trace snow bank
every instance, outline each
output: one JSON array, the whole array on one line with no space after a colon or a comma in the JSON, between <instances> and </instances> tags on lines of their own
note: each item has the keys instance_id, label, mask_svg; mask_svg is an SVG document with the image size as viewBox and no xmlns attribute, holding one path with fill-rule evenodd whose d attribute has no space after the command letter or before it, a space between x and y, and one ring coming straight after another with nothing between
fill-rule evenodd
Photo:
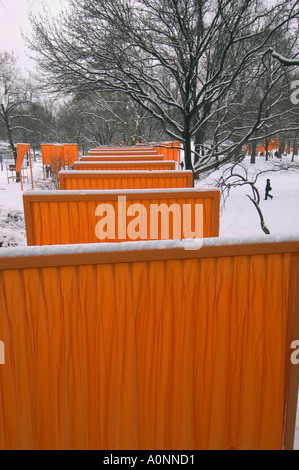
<instances>
[{"instance_id":1,"label":"snow bank","mask_svg":"<svg viewBox=\"0 0 299 470\"><path fill-rule=\"evenodd\" d=\"M0 248L11 247L22 245L26 245L26 235L24 217L22 211L8 210L0 205Z\"/></svg>"}]
</instances>

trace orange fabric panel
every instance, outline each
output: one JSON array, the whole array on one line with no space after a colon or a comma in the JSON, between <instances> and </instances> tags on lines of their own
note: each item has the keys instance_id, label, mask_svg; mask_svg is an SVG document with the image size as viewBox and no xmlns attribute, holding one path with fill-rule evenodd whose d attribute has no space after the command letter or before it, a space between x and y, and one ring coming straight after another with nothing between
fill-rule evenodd
<instances>
[{"instance_id":1,"label":"orange fabric panel","mask_svg":"<svg viewBox=\"0 0 299 470\"><path fill-rule=\"evenodd\" d=\"M23 163L24 156L27 150L31 151L30 150L30 145L28 144L17 143L17 153L16 168L16 172L21 172L22 163Z\"/></svg>"},{"instance_id":2,"label":"orange fabric panel","mask_svg":"<svg viewBox=\"0 0 299 470\"><path fill-rule=\"evenodd\" d=\"M0 367L0 448L4 450L15 449L181 450L222 449L275 450L283 447L287 378L286 370L290 352L287 336L287 328L294 315L295 299L291 270L298 276L298 253L280 253L259 255L209 256L180 259L146 260L146 250L136 253L136 261L103 263L98 260L88 263L83 252L82 263L67 266L41 267L52 255L40 257L38 267L32 258L25 256L22 262L25 268L11 269L0 268L0 336L6 347L6 365Z\"/></svg>"},{"instance_id":3,"label":"orange fabric panel","mask_svg":"<svg viewBox=\"0 0 299 470\"><path fill-rule=\"evenodd\" d=\"M52 159L55 153L54 152L54 144L41 144L41 150L43 165L51 165Z\"/></svg>"},{"instance_id":4,"label":"orange fabric panel","mask_svg":"<svg viewBox=\"0 0 299 470\"><path fill-rule=\"evenodd\" d=\"M125 151L121 149L119 150L89 150L88 155L100 156L103 155L120 155L118 156L126 155L130 156L131 155L157 155L157 150L153 150L143 149L137 148L137 149Z\"/></svg>"},{"instance_id":5,"label":"orange fabric panel","mask_svg":"<svg viewBox=\"0 0 299 470\"><path fill-rule=\"evenodd\" d=\"M78 148L77 144L41 144L41 149L43 165L51 165L53 173L58 173L62 167L67 166L73 166L74 161L78 160Z\"/></svg>"},{"instance_id":6,"label":"orange fabric panel","mask_svg":"<svg viewBox=\"0 0 299 470\"><path fill-rule=\"evenodd\" d=\"M121 151L126 152L135 151L139 149L145 150L154 151L156 150L154 146L148 145L142 145L138 144L140 145L131 146L127 146L123 145L119 146L101 146L90 149L89 151L115 151Z\"/></svg>"},{"instance_id":7,"label":"orange fabric panel","mask_svg":"<svg viewBox=\"0 0 299 470\"><path fill-rule=\"evenodd\" d=\"M145 171L164 170L176 170L176 163L173 161L142 161L138 162L134 161L114 162L101 161L103 162L92 162L88 161L76 162L74 164L74 170L96 170L100 171L104 170L117 171L127 171L134 170L132 171L141 170Z\"/></svg>"},{"instance_id":8,"label":"orange fabric panel","mask_svg":"<svg viewBox=\"0 0 299 470\"><path fill-rule=\"evenodd\" d=\"M268 144L268 149L269 153L270 151L279 149L279 140L277 139L271 139ZM263 145L261 144L257 146L257 151L258 153L262 152L265 153L266 151L266 144Z\"/></svg>"},{"instance_id":9,"label":"orange fabric panel","mask_svg":"<svg viewBox=\"0 0 299 470\"><path fill-rule=\"evenodd\" d=\"M265 147L262 145L258 145L257 148L257 152L260 153L264 153L265 151Z\"/></svg>"},{"instance_id":10,"label":"orange fabric panel","mask_svg":"<svg viewBox=\"0 0 299 470\"><path fill-rule=\"evenodd\" d=\"M53 152L51 160L51 166L52 172L57 174L60 171L61 167L65 167L64 152L64 145L62 144L54 144L53 148Z\"/></svg>"},{"instance_id":11,"label":"orange fabric panel","mask_svg":"<svg viewBox=\"0 0 299 470\"><path fill-rule=\"evenodd\" d=\"M157 149L158 153L163 155L165 161L166 160L173 160L179 163L180 161L180 151L181 143L177 141L173 141L175 142L162 143Z\"/></svg>"},{"instance_id":12,"label":"orange fabric panel","mask_svg":"<svg viewBox=\"0 0 299 470\"><path fill-rule=\"evenodd\" d=\"M77 161L79 157L78 146L77 144L63 144L64 157L64 161L65 165L70 166L72 166L73 165L75 161Z\"/></svg>"},{"instance_id":13,"label":"orange fabric panel","mask_svg":"<svg viewBox=\"0 0 299 470\"><path fill-rule=\"evenodd\" d=\"M83 161L121 161L119 162L128 161L163 161L163 155L147 155L149 154L143 155L108 155L104 154L106 155L87 155L81 156L80 160Z\"/></svg>"},{"instance_id":14,"label":"orange fabric panel","mask_svg":"<svg viewBox=\"0 0 299 470\"><path fill-rule=\"evenodd\" d=\"M140 193L136 190L134 194L125 192L120 195L126 200L119 200L117 194L103 193L96 193L91 196L79 194L65 195L64 191L54 194L46 193L41 195L32 193L23 195L27 240L27 245L42 245L109 242L131 241L136 234L128 228L131 221L137 218L139 214L134 212L134 204L142 204L146 213L142 229L138 226L135 231L139 235L136 240L142 239L146 240L166 238L168 234L166 229L162 228L162 223L165 219L169 227L169 238L193 238L193 234L189 234L189 230L195 232L195 222L199 229L203 228L203 233L197 237L219 237L219 207L220 195L219 191L212 191L202 192L197 190L193 192L181 191L170 193L166 192ZM156 216L155 212L151 211L151 204L160 205L165 204L167 208L179 208L180 217L174 229L173 212L170 212L170 219L163 218L160 213ZM104 239L98 238L95 231L97 224L105 217L108 227L104 228L106 233L109 227L113 227L114 231ZM96 215L96 208L101 204L108 204L113 208L111 212ZM183 207L188 204L190 208L190 222L187 220L188 232L184 228L183 222L186 218ZM196 205L203 205L203 221L200 216L195 219L196 213ZM120 214L124 214L125 222L124 232L118 226ZM132 207L133 215L127 210Z\"/></svg>"},{"instance_id":15,"label":"orange fabric panel","mask_svg":"<svg viewBox=\"0 0 299 470\"><path fill-rule=\"evenodd\" d=\"M139 189L162 188L187 188L193 186L193 175L192 171L158 171L144 172L140 171L124 172L120 172L76 171L66 172L59 172L60 188L68 190L95 189Z\"/></svg>"}]
</instances>

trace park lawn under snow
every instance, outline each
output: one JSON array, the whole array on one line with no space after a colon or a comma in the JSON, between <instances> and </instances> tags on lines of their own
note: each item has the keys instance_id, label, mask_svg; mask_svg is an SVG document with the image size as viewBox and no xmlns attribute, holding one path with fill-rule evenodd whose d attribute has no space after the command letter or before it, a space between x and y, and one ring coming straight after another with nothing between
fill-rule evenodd
<instances>
[{"instance_id":1,"label":"park lawn under snow","mask_svg":"<svg viewBox=\"0 0 299 470\"><path fill-rule=\"evenodd\" d=\"M263 157L258 157L255 165L250 164L248 157L242 163L248 170L251 175L259 171L269 170L268 174L264 172L258 179L256 185L260 193L261 199L260 206L264 216L265 223L271 234L280 237L291 236L299 233L299 169L292 171L271 172L274 163L281 164L290 161L290 157L283 157L282 161L270 159L267 163ZM238 238L251 237L268 237L261 229L258 213L246 194L251 194L248 186L232 189L230 195L221 211L220 226L220 237L234 237ZM26 237L23 208L22 192L19 183L12 182L8 183L5 169L0 172L0 247L15 246L26 246ZM36 162L33 167L34 189L49 189L48 182L43 181L41 162ZM196 188L211 188L220 176L223 170L212 172L207 178L195 183ZM264 201L264 191L267 177L271 180L273 200ZM297 412L296 432L294 449L299 451L299 406ZM24 191L32 190L31 183L25 182ZM299 168L299 156L294 159Z\"/></svg>"},{"instance_id":2,"label":"park lawn under snow","mask_svg":"<svg viewBox=\"0 0 299 470\"><path fill-rule=\"evenodd\" d=\"M260 206L264 216L265 223L271 234L277 236L285 236L299 233L299 156L294 158L298 166L297 171L270 172L274 165L281 164L278 159L267 161L262 157L258 157L255 165L250 164L249 157L241 163L246 166L250 174L269 169L269 173L263 173L258 179L256 185L260 193L261 199ZM259 217L255 207L246 195L251 193L249 186L231 189L230 195L221 209L220 224L220 237L242 237L267 236L261 230ZM0 247L26 245L26 238L23 207L22 192L19 183L8 182L5 168L0 174ZM34 163L33 169L34 185L35 190L49 189L48 180L43 181L41 161ZM207 178L200 181L196 181L195 186L205 188L214 186L216 180L220 177L223 169L211 173ZM271 180L273 200L264 201L264 191L267 177ZM24 191L32 190L30 182L24 182ZM283 157L282 164L291 159L288 157Z\"/></svg>"},{"instance_id":3,"label":"park lawn under snow","mask_svg":"<svg viewBox=\"0 0 299 470\"><path fill-rule=\"evenodd\" d=\"M262 171L269 170L269 172L261 174L257 180L256 186L259 191L261 200L260 205L264 218L265 223L271 234L276 236L283 235L291 235L295 233L299 234L299 156L297 156L294 163L298 167L296 171L277 171L273 172L274 164L276 170L278 165L284 165L292 159L289 157L283 157L281 161L277 159L271 159L267 163L263 157L258 157L255 165L250 164L250 160L248 156L242 163L247 169L250 175L254 175ZM243 237L260 236L264 234L260 225L260 219L256 209L246 194L253 195L249 186L244 187L232 188L229 197L226 201L224 207L221 203L220 230L220 236L238 236ZM208 184L214 184L215 180L221 176L223 169L212 173L205 179L196 183L196 188L204 187ZM268 177L271 182L273 199L264 200L266 181Z\"/></svg>"}]
</instances>

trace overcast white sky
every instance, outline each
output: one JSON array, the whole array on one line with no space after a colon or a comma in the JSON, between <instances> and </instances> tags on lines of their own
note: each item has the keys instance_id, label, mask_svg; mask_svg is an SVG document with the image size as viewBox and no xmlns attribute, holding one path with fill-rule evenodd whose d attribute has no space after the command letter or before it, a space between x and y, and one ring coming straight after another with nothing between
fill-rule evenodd
<instances>
[{"instance_id":1,"label":"overcast white sky","mask_svg":"<svg viewBox=\"0 0 299 470\"><path fill-rule=\"evenodd\" d=\"M42 10L43 3L48 8L51 14L55 15L59 13L63 7L65 0L0 0L0 51L14 52L19 59L18 63L20 67L28 68L33 67L26 54L26 47L21 32L30 34L31 26L28 17L30 12L37 13Z\"/></svg>"}]
</instances>

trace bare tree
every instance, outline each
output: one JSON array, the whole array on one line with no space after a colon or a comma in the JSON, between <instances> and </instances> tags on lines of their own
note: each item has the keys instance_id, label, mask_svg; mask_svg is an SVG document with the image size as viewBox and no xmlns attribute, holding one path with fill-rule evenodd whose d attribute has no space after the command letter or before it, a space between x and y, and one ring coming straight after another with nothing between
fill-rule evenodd
<instances>
[{"instance_id":1,"label":"bare tree","mask_svg":"<svg viewBox=\"0 0 299 470\"><path fill-rule=\"evenodd\" d=\"M17 158L17 152L14 140L14 131L16 130L16 126L14 126L14 122L18 113L18 109L22 103L26 100L26 93L23 92L16 67L16 59L12 54L6 53L0 53L0 97L1 103L0 120L6 131L7 137L15 162Z\"/></svg>"},{"instance_id":2,"label":"bare tree","mask_svg":"<svg viewBox=\"0 0 299 470\"><path fill-rule=\"evenodd\" d=\"M199 135L199 141L206 140L208 123L225 114L227 118L216 125L216 134L222 144L226 142L226 154L221 153L221 145L214 141L207 154L199 160L197 171L207 171L213 165L225 164L239 154L243 142L248 141L260 125L260 116L264 103L264 95L260 99L260 107L256 114L256 120L245 132L239 127L234 135L228 126L228 118L234 105L232 87L251 68L255 68L255 74L263 71L259 67L269 50L273 37L286 32L288 23L299 14L297 0L278 1L271 6L258 0L77 0L70 0L70 8L54 22L47 18L32 18L35 34L30 46L38 53L38 60L45 82L54 90L67 93L92 91L119 92L127 95L161 123L168 136L182 142L184 147L186 169L192 169L192 139Z\"/></svg>"},{"instance_id":3,"label":"bare tree","mask_svg":"<svg viewBox=\"0 0 299 470\"><path fill-rule=\"evenodd\" d=\"M6 131L6 136L8 140L15 160L17 157L17 152L15 144L16 139L27 142L27 136L31 133L30 126L33 127L33 123L42 121L37 110L42 108L41 103L38 107L36 100L35 102L33 98L33 88L29 81L23 78L16 65L16 60L13 54L5 53L0 53L0 97L1 103L0 118L0 122ZM49 117L43 116L45 121Z\"/></svg>"},{"instance_id":4,"label":"bare tree","mask_svg":"<svg viewBox=\"0 0 299 470\"><path fill-rule=\"evenodd\" d=\"M270 231L266 224L260 204L261 198L257 184L260 177L264 175L269 175L269 173L286 172L292 171L299 172L299 164L290 162L274 162L269 168L262 170L258 170L253 173L241 162L237 162L233 165L228 165L223 171L220 177L212 184L220 188L222 204L221 209L222 211L226 204L226 202L232 190L241 187L248 188L249 194L246 195L254 206L258 214L261 228L265 234L269 235Z\"/></svg>"},{"instance_id":5,"label":"bare tree","mask_svg":"<svg viewBox=\"0 0 299 470\"><path fill-rule=\"evenodd\" d=\"M39 150L41 142L52 142L58 139L57 121L55 108L50 99L43 101L32 96L32 98L21 106L19 110L19 116L16 117L16 123L19 124L19 130L16 134L20 142L29 142L35 155L35 150Z\"/></svg>"},{"instance_id":6,"label":"bare tree","mask_svg":"<svg viewBox=\"0 0 299 470\"><path fill-rule=\"evenodd\" d=\"M253 204L257 211L260 221L260 225L263 232L267 235L271 233L265 223L264 217L262 211L260 207L260 194L256 184L259 175L257 175L252 179L250 179L247 169L242 164L238 163L225 170L222 175L218 182L218 185L221 189L223 200L224 205L232 189L243 186L249 188L250 192L247 196Z\"/></svg>"},{"instance_id":7,"label":"bare tree","mask_svg":"<svg viewBox=\"0 0 299 470\"><path fill-rule=\"evenodd\" d=\"M93 147L99 145L118 145L123 141L128 145L134 145L140 139L147 141L156 140L158 136L165 138L159 122L155 119L137 103L125 94L117 92L102 93L104 92L97 92L76 94L64 102L59 108L57 114L57 121L58 133L60 140L76 142L83 149Z\"/></svg>"},{"instance_id":8,"label":"bare tree","mask_svg":"<svg viewBox=\"0 0 299 470\"><path fill-rule=\"evenodd\" d=\"M294 66L299 66L299 58L288 58L284 56L273 50L273 48L271 48L270 51L271 52L273 57L277 59L277 60L285 66L289 67ZM298 55L297 53L296 55Z\"/></svg>"}]
</instances>

